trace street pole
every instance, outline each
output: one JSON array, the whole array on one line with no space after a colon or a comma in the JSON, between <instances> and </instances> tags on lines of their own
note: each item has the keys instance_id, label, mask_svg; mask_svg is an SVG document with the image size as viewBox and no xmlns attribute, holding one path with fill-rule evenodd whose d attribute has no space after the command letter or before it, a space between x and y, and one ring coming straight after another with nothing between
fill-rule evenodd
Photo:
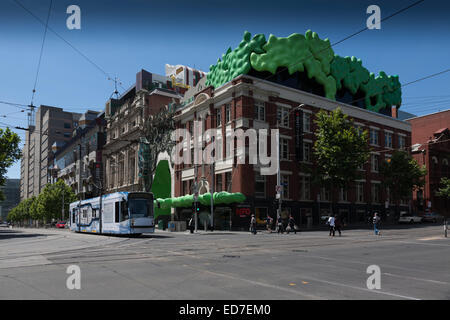
<instances>
[{"instance_id":1,"label":"street pole","mask_svg":"<svg viewBox=\"0 0 450 320\"><path fill-rule=\"evenodd\" d=\"M215 163L214 160L211 166L212 177L211 182L212 180L211 187L211 225L211 231L215 230L214 229L214 216L213 197L214 192L215 176Z\"/></svg>"}]
</instances>

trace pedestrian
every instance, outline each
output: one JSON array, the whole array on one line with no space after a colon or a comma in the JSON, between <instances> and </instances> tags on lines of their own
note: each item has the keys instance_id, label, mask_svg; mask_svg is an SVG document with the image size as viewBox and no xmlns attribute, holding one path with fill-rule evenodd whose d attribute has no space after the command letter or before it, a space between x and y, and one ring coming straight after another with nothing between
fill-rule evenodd
<instances>
[{"instance_id":1,"label":"pedestrian","mask_svg":"<svg viewBox=\"0 0 450 320\"><path fill-rule=\"evenodd\" d=\"M278 229L278 233L284 233L283 223L281 217L278 217L277 225Z\"/></svg>"},{"instance_id":2,"label":"pedestrian","mask_svg":"<svg viewBox=\"0 0 450 320\"><path fill-rule=\"evenodd\" d=\"M329 236L335 236L335 219L334 215L331 215L328 219L327 223L329 226Z\"/></svg>"},{"instance_id":3,"label":"pedestrian","mask_svg":"<svg viewBox=\"0 0 450 320\"><path fill-rule=\"evenodd\" d=\"M379 230L381 219L378 215L378 214L379 213L375 212L372 220L374 228L374 232L376 236L377 235L381 236L381 234Z\"/></svg>"},{"instance_id":4,"label":"pedestrian","mask_svg":"<svg viewBox=\"0 0 450 320\"><path fill-rule=\"evenodd\" d=\"M343 225L342 219L341 219L340 215L337 215L335 219L335 231L336 229L339 233L339 236L341 236L341 229Z\"/></svg>"},{"instance_id":5,"label":"pedestrian","mask_svg":"<svg viewBox=\"0 0 450 320\"><path fill-rule=\"evenodd\" d=\"M250 231L254 234L258 233L256 231L256 220L254 214L251 215L250 227Z\"/></svg>"},{"instance_id":6,"label":"pedestrian","mask_svg":"<svg viewBox=\"0 0 450 320\"><path fill-rule=\"evenodd\" d=\"M270 234L271 232L271 228L273 221L272 217L269 216L271 215L267 215L266 220L266 224L267 230Z\"/></svg>"},{"instance_id":7,"label":"pedestrian","mask_svg":"<svg viewBox=\"0 0 450 320\"><path fill-rule=\"evenodd\" d=\"M296 228L295 221L292 215L290 215L289 218L288 225L290 229L290 231L294 231L294 234L296 234Z\"/></svg>"},{"instance_id":8,"label":"pedestrian","mask_svg":"<svg viewBox=\"0 0 450 320\"><path fill-rule=\"evenodd\" d=\"M191 215L191 217L189 221L189 225L190 233L194 233L195 224L194 219Z\"/></svg>"}]
</instances>

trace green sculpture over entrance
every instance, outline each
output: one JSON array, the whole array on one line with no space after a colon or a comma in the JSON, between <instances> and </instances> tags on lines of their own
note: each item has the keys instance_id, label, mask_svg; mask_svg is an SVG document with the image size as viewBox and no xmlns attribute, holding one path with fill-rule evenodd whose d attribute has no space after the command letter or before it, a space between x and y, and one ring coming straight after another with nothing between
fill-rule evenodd
<instances>
[{"instance_id":1,"label":"green sculpture over entrance","mask_svg":"<svg viewBox=\"0 0 450 320\"><path fill-rule=\"evenodd\" d=\"M354 57L342 57L335 54L328 39L323 40L314 32L309 30L303 35L295 33L287 37L277 37L271 34L267 42L264 34L258 34L251 38L251 34L246 31L243 39L237 48L233 50L229 48L216 65L212 65L208 74L206 85L211 85L217 88L241 74L259 75L263 78L269 78L287 70L289 76L298 77L300 83L304 78L315 83L322 88L321 94L329 99L357 105L376 112L395 106L400 107L401 103L401 86L398 76L388 76L382 71L376 76L363 67L361 60Z\"/></svg>"}]
</instances>

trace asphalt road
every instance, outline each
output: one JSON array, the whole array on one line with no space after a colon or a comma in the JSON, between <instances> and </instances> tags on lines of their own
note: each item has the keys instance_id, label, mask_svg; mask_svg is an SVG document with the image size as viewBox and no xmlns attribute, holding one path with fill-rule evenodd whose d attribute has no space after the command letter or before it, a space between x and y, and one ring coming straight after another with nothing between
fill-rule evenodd
<instances>
[{"instance_id":1,"label":"asphalt road","mask_svg":"<svg viewBox=\"0 0 450 320\"><path fill-rule=\"evenodd\" d=\"M374 236L371 230L344 230L342 237L329 237L327 232L319 231L303 232L295 234L280 234L260 232L256 235L240 232L174 233L159 231L150 236L129 238L104 236L73 233L67 230L43 229L8 229L0 226L0 299L225 299L434 299L450 299L450 238L443 238L443 226L423 225L419 227L383 230L382 237ZM79 265L81 274L81 289L68 290L66 282L71 274L65 273L70 265ZM366 283L370 275L366 271L370 265L379 265L381 273L381 288L369 290Z\"/></svg>"}]
</instances>

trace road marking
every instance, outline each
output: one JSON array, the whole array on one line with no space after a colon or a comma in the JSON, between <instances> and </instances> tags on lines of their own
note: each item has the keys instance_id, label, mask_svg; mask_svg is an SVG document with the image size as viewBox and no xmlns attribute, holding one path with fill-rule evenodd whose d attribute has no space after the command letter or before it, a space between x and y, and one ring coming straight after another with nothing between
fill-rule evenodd
<instances>
[{"instance_id":1,"label":"road marking","mask_svg":"<svg viewBox=\"0 0 450 320\"><path fill-rule=\"evenodd\" d=\"M416 240L424 241L437 240L445 239L444 238L443 236L434 236L432 237L420 238Z\"/></svg>"},{"instance_id":2,"label":"road marking","mask_svg":"<svg viewBox=\"0 0 450 320\"><path fill-rule=\"evenodd\" d=\"M397 294L389 292L377 290L371 290L366 288L358 287L340 283L309 277L310 279L315 281L333 285L336 286L340 286L350 288L357 290L360 290L372 293L380 294L402 298L410 300L420 300L422 299L418 298L407 296Z\"/></svg>"},{"instance_id":3,"label":"road marking","mask_svg":"<svg viewBox=\"0 0 450 320\"><path fill-rule=\"evenodd\" d=\"M316 300L321 299L323 300L324 298L317 296L309 294L303 293L297 290L286 288L275 285L247 279L238 277L228 274L220 273L207 270L200 270L203 272L208 273L213 275L227 278L235 280L242 282L246 282L255 285L261 286L286 292L297 295L300 295L307 298ZM197 268L196 268L188 267L197 271L201 271Z\"/></svg>"},{"instance_id":4,"label":"road marking","mask_svg":"<svg viewBox=\"0 0 450 320\"><path fill-rule=\"evenodd\" d=\"M429 279L426 279L414 277L405 276L397 275L389 273L383 273L383 274L388 276L400 278L409 279L420 281L428 282L445 285L450 285L450 283L442 281L438 281Z\"/></svg>"}]
</instances>

